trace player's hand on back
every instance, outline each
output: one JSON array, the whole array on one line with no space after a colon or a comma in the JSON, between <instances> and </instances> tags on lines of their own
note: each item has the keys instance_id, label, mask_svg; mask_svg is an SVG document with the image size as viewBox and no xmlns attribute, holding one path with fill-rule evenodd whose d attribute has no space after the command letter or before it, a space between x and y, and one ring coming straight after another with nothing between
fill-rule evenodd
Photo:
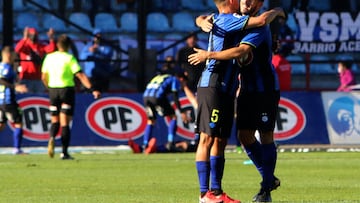
<instances>
[{"instance_id":1,"label":"player's hand on back","mask_svg":"<svg viewBox=\"0 0 360 203\"><path fill-rule=\"evenodd\" d=\"M204 50L200 49L194 48L194 51L197 52L188 56L188 62L193 65L196 65L202 63L200 62L205 62L208 56L208 52Z\"/></svg>"}]
</instances>

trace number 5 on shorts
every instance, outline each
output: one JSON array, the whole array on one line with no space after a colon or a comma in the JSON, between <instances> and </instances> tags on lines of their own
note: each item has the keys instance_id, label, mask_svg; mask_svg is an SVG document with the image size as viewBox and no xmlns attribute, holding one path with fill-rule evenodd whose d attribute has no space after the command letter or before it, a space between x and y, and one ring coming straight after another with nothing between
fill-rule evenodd
<instances>
[{"instance_id":1,"label":"number 5 on shorts","mask_svg":"<svg viewBox=\"0 0 360 203\"><path fill-rule=\"evenodd\" d=\"M218 122L219 116L219 110L217 109L213 109L212 111L211 118L211 122L215 123Z\"/></svg>"}]
</instances>

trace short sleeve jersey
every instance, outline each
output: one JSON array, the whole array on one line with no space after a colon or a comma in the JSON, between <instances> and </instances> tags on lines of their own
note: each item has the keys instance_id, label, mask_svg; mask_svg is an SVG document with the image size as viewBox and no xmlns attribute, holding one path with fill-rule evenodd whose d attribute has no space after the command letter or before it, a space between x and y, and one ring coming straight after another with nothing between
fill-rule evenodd
<instances>
[{"instance_id":1,"label":"short sleeve jersey","mask_svg":"<svg viewBox=\"0 0 360 203\"><path fill-rule=\"evenodd\" d=\"M245 27L248 21L249 16L241 16L237 14L218 14L214 16L213 22L214 22L212 31L210 34L209 39L208 50L213 51L219 51L234 47L238 44L241 39L240 33ZM208 62L203 72L197 87L215 87L220 88L221 91L230 95L235 95L236 90L238 87L238 68L235 64L235 60L227 60L223 61L212 59L208 61Z\"/></svg>"},{"instance_id":2,"label":"short sleeve jersey","mask_svg":"<svg viewBox=\"0 0 360 203\"><path fill-rule=\"evenodd\" d=\"M241 92L271 92L279 90L279 84L277 75L272 63L272 49L271 51L272 43L271 33L269 27L270 26L264 26L247 30L243 33L243 37L240 43L249 45L253 47L253 58L252 62L248 65L244 67L240 68L241 78Z\"/></svg>"},{"instance_id":3,"label":"short sleeve jersey","mask_svg":"<svg viewBox=\"0 0 360 203\"><path fill-rule=\"evenodd\" d=\"M4 85L0 85L0 105L7 104L11 104L16 103L15 92L14 88L7 87ZM11 84L14 84L16 80L16 73L13 69L12 65L5 63L0 63L0 78Z\"/></svg>"},{"instance_id":4,"label":"short sleeve jersey","mask_svg":"<svg viewBox=\"0 0 360 203\"><path fill-rule=\"evenodd\" d=\"M62 52L58 51L57 52L51 53L46 56L43 62L42 69L42 73L47 73L48 75L48 86L51 88L57 88L74 87L75 85L74 76L76 73L81 71L81 68L74 56L66 52Z\"/></svg>"},{"instance_id":5,"label":"short sleeve jersey","mask_svg":"<svg viewBox=\"0 0 360 203\"><path fill-rule=\"evenodd\" d=\"M145 97L165 98L164 97L173 92L179 92L181 88L181 85L179 80L174 76L167 74L161 74L163 75L158 75L153 78L147 85L143 95Z\"/></svg>"}]
</instances>

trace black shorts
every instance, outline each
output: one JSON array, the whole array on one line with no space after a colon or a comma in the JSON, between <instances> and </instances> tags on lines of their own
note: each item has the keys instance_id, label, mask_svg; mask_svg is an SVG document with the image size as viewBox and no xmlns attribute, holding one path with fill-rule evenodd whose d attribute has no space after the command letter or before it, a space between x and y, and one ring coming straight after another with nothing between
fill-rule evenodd
<instances>
[{"instance_id":1,"label":"black shorts","mask_svg":"<svg viewBox=\"0 0 360 203\"><path fill-rule=\"evenodd\" d=\"M237 129L258 130L264 132L273 131L275 127L275 124L278 111L278 106L280 97L280 93L278 92L266 93L241 93L237 100Z\"/></svg>"},{"instance_id":2,"label":"black shorts","mask_svg":"<svg viewBox=\"0 0 360 203\"><path fill-rule=\"evenodd\" d=\"M157 116L155 115L157 114L160 116L166 116L175 115L175 112L168 99L166 98L162 98L158 99L154 97L144 97L144 103L146 112L148 119L156 120Z\"/></svg>"},{"instance_id":3,"label":"black shorts","mask_svg":"<svg viewBox=\"0 0 360 203\"><path fill-rule=\"evenodd\" d=\"M223 93L216 88L203 88L199 87L197 90L198 110L197 114L196 129L197 132L203 132L211 136L222 137L226 138L230 137L232 127L234 120L234 97Z\"/></svg>"},{"instance_id":4,"label":"black shorts","mask_svg":"<svg viewBox=\"0 0 360 203\"><path fill-rule=\"evenodd\" d=\"M75 97L75 88L73 87L67 87L65 88L49 88L50 109L51 115L57 115L61 112L60 111L65 113L67 115L72 116L74 111ZM66 104L70 107L66 109L62 108L62 104Z\"/></svg>"},{"instance_id":5,"label":"black shorts","mask_svg":"<svg viewBox=\"0 0 360 203\"><path fill-rule=\"evenodd\" d=\"M0 108L0 123L6 123L7 119L8 120L12 123L21 123L22 121L22 112L17 103L13 104L1 105Z\"/></svg>"}]
</instances>

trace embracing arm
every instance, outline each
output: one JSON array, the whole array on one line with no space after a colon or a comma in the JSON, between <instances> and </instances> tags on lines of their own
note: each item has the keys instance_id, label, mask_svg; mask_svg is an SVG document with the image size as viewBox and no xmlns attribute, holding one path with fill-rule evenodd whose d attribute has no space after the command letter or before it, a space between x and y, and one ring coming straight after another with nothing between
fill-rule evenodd
<instances>
[{"instance_id":1,"label":"embracing arm","mask_svg":"<svg viewBox=\"0 0 360 203\"><path fill-rule=\"evenodd\" d=\"M263 26L268 24L272 22L277 16L280 16L285 17L285 14L282 8L278 7L275 8L265 12L258 16L254 17L250 17L248 22L245 28L246 29Z\"/></svg>"},{"instance_id":2,"label":"embracing arm","mask_svg":"<svg viewBox=\"0 0 360 203\"><path fill-rule=\"evenodd\" d=\"M205 61L207 59L226 60L232 59L245 56L247 54L252 50L251 46L247 44L240 44L239 46L231 48L218 52L211 52L204 50L195 48L193 49L197 52L193 54L191 54L188 58L188 62L193 65L197 65L198 64Z\"/></svg>"}]
</instances>

